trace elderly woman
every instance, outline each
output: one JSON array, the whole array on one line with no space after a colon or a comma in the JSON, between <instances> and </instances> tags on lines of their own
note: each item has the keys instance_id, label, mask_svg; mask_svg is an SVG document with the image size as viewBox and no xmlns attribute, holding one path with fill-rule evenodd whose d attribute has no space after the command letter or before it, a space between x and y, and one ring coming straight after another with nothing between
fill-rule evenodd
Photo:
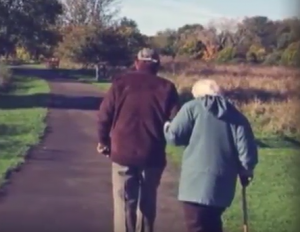
<instances>
[{"instance_id":1,"label":"elderly woman","mask_svg":"<svg viewBox=\"0 0 300 232\"><path fill-rule=\"evenodd\" d=\"M182 162L182 167L179 188L179 200L183 203L186 225L189 232L222 232L222 222L221 217L226 208L230 206L234 198L237 178L239 177L242 185L247 186L252 178L254 169L258 161L257 149L253 133L250 124L244 115L236 109L234 105L222 95L220 88L214 80L200 80L193 85L192 92L194 99L184 104L172 122L167 122L164 128L165 136L168 143L178 146L185 146Z\"/></svg>"}]
</instances>

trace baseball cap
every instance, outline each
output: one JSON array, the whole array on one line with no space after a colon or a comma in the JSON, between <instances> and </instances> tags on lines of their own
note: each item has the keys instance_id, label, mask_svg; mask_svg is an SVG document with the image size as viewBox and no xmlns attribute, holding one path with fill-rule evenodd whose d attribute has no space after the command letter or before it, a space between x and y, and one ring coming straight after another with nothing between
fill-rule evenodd
<instances>
[{"instance_id":1,"label":"baseball cap","mask_svg":"<svg viewBox=\"0 0 300 232\"><path fill-rule=\"evenodd\" d=\"M159 56L157 52L153 49L148 48L144 48L140 50L137 55L137 60L144 61L149 61L154 63L158 63L159 61Z\"/></svg>"}]
</instances>

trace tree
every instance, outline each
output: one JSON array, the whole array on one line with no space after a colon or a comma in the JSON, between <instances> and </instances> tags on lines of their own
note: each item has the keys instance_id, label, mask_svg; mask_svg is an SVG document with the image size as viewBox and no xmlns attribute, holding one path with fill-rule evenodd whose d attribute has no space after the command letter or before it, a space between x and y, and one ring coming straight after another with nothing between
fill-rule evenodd
<instances>
[{"instance_id":1,"label":"tree","mask_svg":"<svg viewBox=\"0 0 300 232\"><path fill-rule=\"evenodd\" d=\"M289 66L297 66L297 68L300 64L300 41L296 42L294 42L289 45L284 51L281 56L281 64Z\"/></svg>"},{"instance_id":2,"label":"tree","mask_svg":"<svg viewBox=\"0 0 300 232\"><path fill-rule=\"evenodd\" d=\"M109 27L100 27L96 25L69 26L65 28L65 32L63 36L63 40L58 47L57 52L61 57L69 60L87 65L96 63L100 61L109 63L111 65L127 65L131 64L138 49L139 49L146 44L146 39L139 31L135 25L134 21L130 21L130 24L124 23L124 19Z\"/></svg>"},{"instance_id":3,"label":"tree","mask_svg":"<svg viewBox=\"0 0 300 232\"><path fill-rule=\"evenodd\" d=\"M63 0L64 13L61 19L61 24L84 25L96 24L99 25L106 25L111 23L113 18L115 17L118 11L118 0Z\"/></svg>"},{"instance_id":4,"label":"tree","mask_svg":"<svg viewBox=\"0 0 300 232\"><path fill-rule=\"evenodd\" d=\"M151 41L151 45L154 47L163 55L175 57L176 53L178 52L178 48L176 43L178 38L177 39L177 35L176 31L168 29L165 29L167 30L157 32L156 36L153 37Z\"/></svg>"},{"instance_id":5,"label":"tree","mask_svg":"<svg viewBox=\"0 0 300 232\"><path fill-rule=\"evenodd\" d=\"M112 65L121 64L127 64L132 61L137 51L140 47L145 45L147 41L146 37L141 34L135 21L125 17L118 19L114 19L118 9L116 0L66 0L64 4L65 11L61 21L63 39L58 48L57 52L60 56L73 61L85 64L94 64L100 61L108 62Z\"/></svg>"},{"instance_id":6,"label":"tree","mask_svg":"<svg viewBox=\"0 0 300 232\"><path fill-rule=\"evenodd\" d=\"M14 52L16 46L24 46L35 53L39 50L37 47L52 45L56 43L55 33L52 29L56 22L58 17L62 12L62 4L57 0L1 0L0 9L0 40L4 47L3 52L8 55Z\"/></svg>"},{"instance_id":7,"label":"tree","mask_svg":"<svg viewBox=\"0 0 300 232\"><path fill-rule=\"evenodd\" d=\"M218 53L218 54L216 58L217 62L228 62L234 59L236 54L235 53L235 48L233 47L227 47L223 49Z\"/></svg>"}]
</instances>

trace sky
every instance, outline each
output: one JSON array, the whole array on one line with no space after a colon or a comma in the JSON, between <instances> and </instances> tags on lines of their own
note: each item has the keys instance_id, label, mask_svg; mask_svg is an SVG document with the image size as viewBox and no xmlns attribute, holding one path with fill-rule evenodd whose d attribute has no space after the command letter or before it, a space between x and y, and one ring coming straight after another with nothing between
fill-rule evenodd
<instances>
[{"instance_id":1,"label":"sky","mask_svg":"<svg viewBox=\"0 0 300 232\"><path fill-rule=\"evenodd\" d=\"M264 15L272 19L280 19L299 15L296 9L298 9L298 0L123 0L121 6L121 10L120 14L136 21L141 32L147 35L153 35L157 32L168 28L171 29L176 29L186 24L200 23L205 25L210 21L234 19L241 19L248 16Z\"/></svg>"}]
</instances>

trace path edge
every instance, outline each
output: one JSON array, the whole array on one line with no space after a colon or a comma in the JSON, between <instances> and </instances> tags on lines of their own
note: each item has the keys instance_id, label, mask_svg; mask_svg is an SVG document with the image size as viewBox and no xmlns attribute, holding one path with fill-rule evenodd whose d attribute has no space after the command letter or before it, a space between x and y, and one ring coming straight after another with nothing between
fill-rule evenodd
<instances>
[{"instance_id":1,"label":"path edge","mask_svg":"<svg viewBox=\"0 0 300 232\"><path fill-rule=\"evenodd\" d=\"M41 145L50 131L50 127L48 124L48 120L51 113L51 111L49 107L51 100L51 95L52 91L51 84L45 79L43 79L47 84L50 90L48 94L49 94L49 99L47 99L46 112L46 113L42 121L45 125L44 129L41 133L38 138L38 142L34 144L30 145L27 146L27 148L22 155L23 159L23 161L21 161L17 164L14 166L9 168L3 175L3 182L0 186L0 197L4 196L6 194L6 190L8 186L12 183L12 180L13 176L21 171L23 167L28 162L26 162L30 157L33 152L37 147Z\"/></svg>"}]
</instances>

